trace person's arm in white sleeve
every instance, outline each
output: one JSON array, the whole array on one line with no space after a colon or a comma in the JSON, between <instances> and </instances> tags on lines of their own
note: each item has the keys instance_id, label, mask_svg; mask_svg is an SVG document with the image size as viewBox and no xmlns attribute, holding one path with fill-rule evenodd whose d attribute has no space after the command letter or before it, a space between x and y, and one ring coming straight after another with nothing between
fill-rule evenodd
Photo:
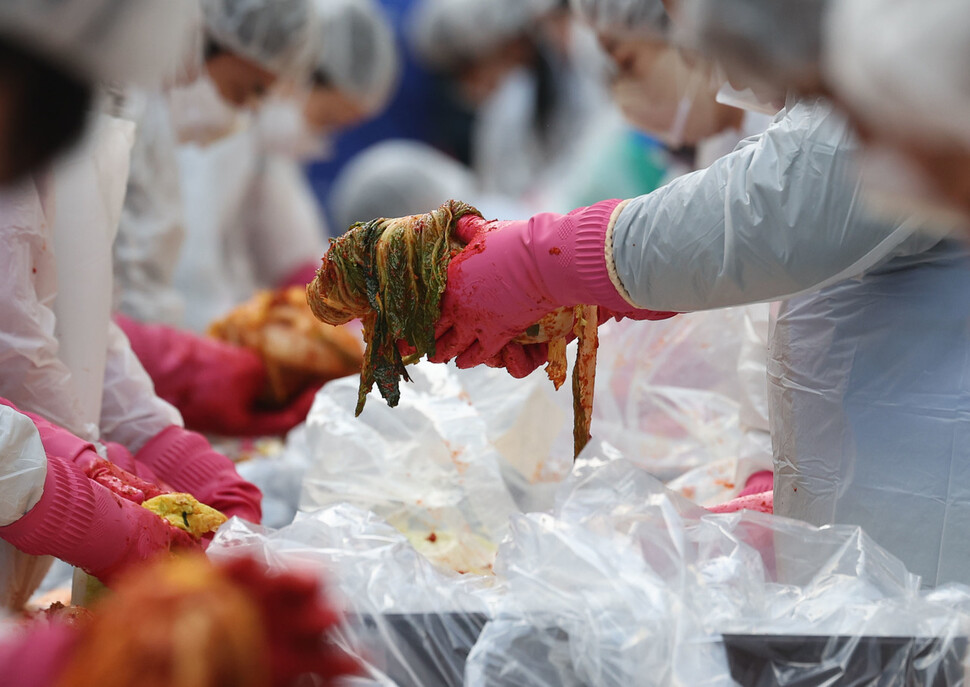
<instances>
[{"instance_id":1,"label":"person's arm in white sleeve","mask_svg":"<svg viewBox=\"0 0 970 687\"><path fill-rule=\"evenodd\" d=\"M270 154L264 161L254 199L255 207L247 226L249 253L252 257L257 283L264 288L275 288L293 281L292 277L309 265L317 267L326 249L324 240L325 228L316 200L298 164L292 160Z\"/></svg>"},{"instance_id":2,"label":"person's arm in white sleeve","mask_svg":"<svg viewBox=\"0 0 970 687\"><path fill-rule=\"evenodd\" d=\"M912 236L916 222L874 220L866 214L860 197L858 175L854 165L858 144L844 119L821 100L797 104L760 137L752 139L705 170L689 174L652 193L629 201L617 216L612 233L612 254L617 275L633 303L645 309L685 312L781 299L859 274L892 253Z\"/></svg>"},{"instance_id":3,"label":"person's arm in white sleeve","mask_svg":"<svg viewBox=\"0 0 970 687\"><path fill-rule=\"evenodd\" d=\"M177 409L156 395L152 381L134 353L126 336L115 323L111 322L109 326L107 355L101 412L101 430L103 440L117 442L133 453L137 452L151 439L173 425L182 427L182 417Z\"/></svg>"},{"instance_id":4,"label":"person's arm in white sleeve","mask_svg":"<svg viewBox=\"0 0 970 687\"><path fill-rule=\"evenodd\" d=\"M14 522L31 509L41 498L47 473L47 457L39 434L34 424L28 417L5 405L0 404L0 526L6 526Z\"/></svg>"},{"instance_id":5,"label":"person's arm in white sleeve","mask_svg":"<svg viewBox=\"0 0 970 687\"><path fill-rule=\"evenodd\" d=\"M48 221L36 183L27 181L12 188L0 190L0 242L3 246L0 258L0 395L11 400L24 410L36 413L88 440L97 440L97 427L85 426L83 410L71 384L71 372L58 356L58 342L55 336L56 319L52 307L56 292L56 271Z\"/></svg>"}]
</instances>

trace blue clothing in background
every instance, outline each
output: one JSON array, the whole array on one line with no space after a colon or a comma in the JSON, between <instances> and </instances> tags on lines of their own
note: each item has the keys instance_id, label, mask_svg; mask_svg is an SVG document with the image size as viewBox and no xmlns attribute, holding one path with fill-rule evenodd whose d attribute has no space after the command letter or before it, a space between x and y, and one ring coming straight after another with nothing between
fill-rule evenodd
<instances>
[{"instance_id":1,"label":"blue clothing in background","mask_svg":"<svg viewBox=\"0 0 970 687\"><path fill-rule=\"evenodd\" d=\"M379 0L395 30L401 62L401 75L397 90L383 114L357 127L348 130L335 137L333 155L330 159L308 163L306 170L309 181L319 202L327 214L329 192L334 180L347 162L359 152L376 143L391 138L411 139L429 143L460 159L467 160L470 132L471 114L462 111L444 83L417 62L408 45L407 32L413 11L421 0ZM333 226L332 218L328 217L333 232L338 235L346 228Z\"/></svg>"}]
</instances>

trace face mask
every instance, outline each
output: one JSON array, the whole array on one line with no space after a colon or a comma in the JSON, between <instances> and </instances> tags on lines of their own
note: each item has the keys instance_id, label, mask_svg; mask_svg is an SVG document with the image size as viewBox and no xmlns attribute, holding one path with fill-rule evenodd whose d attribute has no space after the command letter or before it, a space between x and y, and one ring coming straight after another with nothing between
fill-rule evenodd
<instances>
[{"instance_id":1,"label":"face mask","mask_svg":"<svg viewBox=\"0 0 970 687\"><path fill-rule=\"evenodd\" d=\"M300 103L294 99L270 98L260 109L256 117L255 128L262 148L267 152L302 161L329 158L332 154L332 139L325 133L317 133L308 127Z\"/></svg>"},{"instance_id":2,"label":"face mask","mask_svg":"<svg viewBox=\"0 0 970 687\"><path fill-rule=\"evenodd\" d=\"M706 105L698 101L696 94L687 89L675 104L665 105L662 98L645 97L643 89L635 82L620 81L614 84L613 98L627 120L637 128L657 138L671 148L678 148L688 145L696 145L698 141L718 132L717 114L712 102Z\"/></svg>"},{"instance_id":3,"label":"face mask","mask_svg":"<svg viewBox=\"0 0 970 687\"><path fill-rule=\"evenodd\" d=\"M764 100L749 87L739 91L729 84L725 82L718 92L716 97L717 103L761 114L774 115L784 106L773 102Z\"/></svg>"},{"instance_id":4,"label":"face mask","mask_svg":"<svg viewBox=\"0 0 970 687\"><path fill-rule=\"evenodd\" d=\"M208 75L204 74L190 84L170 91L169 98L172 122L179 143L184 144L189 143L204 146L243 130L249 125L249 117L247 112L233 108L222 99L215 85Z\"/></svg>"}]
</instances>

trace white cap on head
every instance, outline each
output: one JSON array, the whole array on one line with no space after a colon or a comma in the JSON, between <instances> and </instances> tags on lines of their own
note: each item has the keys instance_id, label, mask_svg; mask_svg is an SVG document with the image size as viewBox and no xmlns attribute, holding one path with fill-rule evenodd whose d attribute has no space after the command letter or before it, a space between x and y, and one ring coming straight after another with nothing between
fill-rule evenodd
<instances>
[{"instance_id":1,"label":"white cap on head","mask_svg":"<svg viewBox=\"0 0 970 687\"><path fill-rule=\"evenodd\" d=\"M766 84L783 90L813 84L818 81L822 23L829 0L681 0L675 39L707 54L735 72L742 72L752 82Z\"/></svg>"},{"instance_id":2,"label":"white cap on head","mask_svg":"<svg viewBox=\"0 0 970 687\"><path fill-rule=\"evenodd\" d=\"M35 51L83 79L95 82L136 83L153 86L174 76L186 51L187 41L194 41L201 24L201 15L197 0L15 0L3 0L0 4L0 36Z\"/></svg>"},{"instance_id":3,"label":"white cap on head","mask_svg":"<svg viewBox=\"0 0 970 687\"><path fill-rule=\"evenodd\" d=\"M665 35L669 29L670 20L661 0L570 0L571 7L576 15L588 23L597 31L612 34L631 34Z\"/></svg>"},{"instance_id":4,"label":"white cap on head","mask_svg":"<svg viewBox=\"0 0 970 687\"><path fill-rule=\"evenodd\" d=\"M314 7L320 18L315 49L314 74L322 77L334 87L355 98L369 112L377 111L385 105L395 87L399 70L399 56L394 35L381 7L372 0L313 0Z\"/></svg>"},{"instance_id":5,"label":"white cap on head","mask_svg":"<svg viewBox=\"0 0 970 687\"><path fill-rule=\"evenodd\" d=\"M204 12L206 32L209 38L219 46L253 62L280 77L291 81L306 82L314 69L316 38L320 33L320 16L314 7L313 0L200 0Z\"/></svg>"},{"instance_id":6,"label":"white cap on head","mask_svg":"<svg viewBox=\"0 0 970 687\"><path fill-rule=\"evenodd\" d=\"M529 31L537 19L556 7L556 0L423 0L416 11L412 29L412 41L418 54L429 64L437 67L446 68L463 61L477 58L500 46L505 41Z\"/></svg>"},{"instance_id":7,"label":"white cap on head","mask_svg":"<svg viewBox=\"0 0 970 687\"><path fill-rule=\"evenodd\" d=\"M474 176L467 168L451 158L424 143L405 140L390 140L372 146L358 155L346 165L335 183L331 195L334 221L341 232L357 221L367 221L379 217L398 217L427 212L450 199L469 200L477 194Z\"/></svg>"},{"instance_id":8,"label":"white cap on head","mask_svg":"<svg viewBox=\"0 0 970 687\"><path fill-rule=\"evenodd\" d=\"M938 146L956 143L970 147L970 78L967 73L970 62L970 12L965 0L840 0L833 2L825 23L824 69L828 83L853 110L874 127L888 133Z\"/></svg>"}]
</instances>

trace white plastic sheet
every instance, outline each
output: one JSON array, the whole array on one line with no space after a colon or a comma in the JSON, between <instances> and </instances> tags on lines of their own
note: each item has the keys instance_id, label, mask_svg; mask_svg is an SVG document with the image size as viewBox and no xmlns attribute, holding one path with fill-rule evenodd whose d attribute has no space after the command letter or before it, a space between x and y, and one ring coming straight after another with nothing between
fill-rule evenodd
<instances>
[{"instance_id":1,"label":"white plastic sheet","mask_svg":"<svg viewBox=\"0 0 970 687\"><path fill-rule=\"evenodd\" d=\"M309 461L300 506L304 511L345 502L375 512L403 532L430 558L453 570L485 572L490 569L495 550L505 533L509 517L517 508L504 482L499 465L501 457L488 440L486 426L451 369L427 364L410 369L414 384L405 386L399 407L390 408L373 395L359 418L354 417L358 380L350 378L329 383L317 397L307 420L304 439Z\"/></svg>"},{"instance_id":2,"label":"white plastic sheet","mask_svg":"<svg viewBox=\"0 0 970 687\"><path fill-rule=\"evenodd\" d=\"M712 515L674 493L608 445L594 441L558 492L553 512L513 515L509 537L501 545L493 577L449 574L419 555L402 534L374 514L345 503L300 516L292 525L275 532L234 520L224 526L209 549L209 556L254 555L275 567L313 566L328 579L349 615L338 641L365 660L367 674L352 684L556 687L560 685L964 685L966 638L970 628L970 588L953 585L928 593L919 591L919 580L856 527L819 527L760 513Z\"/></svg>"},{"instance_id":3,"label":"white plastic sheet","mask_svg":"<svg viewBox=\"0 0 970 687\"><path fill-rule=\"evenodd\" d=\"M727 460L723 487L728 499L732 494L735 468L744 447L751 448L751 430L763 433L767 426L765 367L768 360L765 339L759 339L756 325L767 324L767 304L688 314L660 322L625 321L602 326L592 433L622 450L626 456L665 481L721 460ZM770 469L770 456L762 444L762 455L754 469Z\"/></svg>"},{"instance_id":4,"label":"white plastic sheet","mask_svg":"<svg viewBox=\"0 0 970 687\"><path fill-rule=\"evenodd\" d=\"M330 383L320 393L305 428L291 435L286 453L309 467L300 508L307 510L345 501L370 509L400 525L421 510L448 530L472 522L471 530L498 546L510 513L551 510L556 489L572 468L572 397L568 386L556 393L542 370L520 381L502 371L482 367L466 371L423 363L411 369L416 383L402 385L403 402L394 410L374 395L359 419L351 415L356 402L356 378ZM771 468L765 383L767 304L729 310L696 313L664 321L611 323L602 327L592 434L617 446L632 460L663 480L680 477L677 487L685 496L710 506L733 498L751 473Z\"/></svg>"},{"instance_id":5,"label":"white plastic sheet","mask_svg":"<svg viewBox=\"0 0 970 687\"><path fill-rule=\"evenodd\" d=\"M414 550L405 536L372 513L344 504L298 516L294 523L275 532L234 518L223 526L208 549L208 556L217 559L240 555L252 556L276 569L312 570L323 577L327 588L346 612L347 618L336 638L341 646L362 659L365 675L348 683L356 685L410 685L426 687L461 684L465 657L489 614L496 594L494 579L446 572L435 566Z\"/></svg>"},{"instance_id":6,"label":"white plastic sheet","mask_svg":"<svg viewBox=\"0 0 970 687\"><path fill-rule=\"evenodd\" d=\"M608 446L593 443L559 494L555 514L531 514L513 519L512 535L500 549L495 571L509 586L501 608L472 651L466 669L467 685L805 685L880 684L962 684L969 618L966 611L970 590L956 586L921 596L918 579L856 527L821 528L760 513L706 514L667 489Z\"/></svg>"}]
</instances>

